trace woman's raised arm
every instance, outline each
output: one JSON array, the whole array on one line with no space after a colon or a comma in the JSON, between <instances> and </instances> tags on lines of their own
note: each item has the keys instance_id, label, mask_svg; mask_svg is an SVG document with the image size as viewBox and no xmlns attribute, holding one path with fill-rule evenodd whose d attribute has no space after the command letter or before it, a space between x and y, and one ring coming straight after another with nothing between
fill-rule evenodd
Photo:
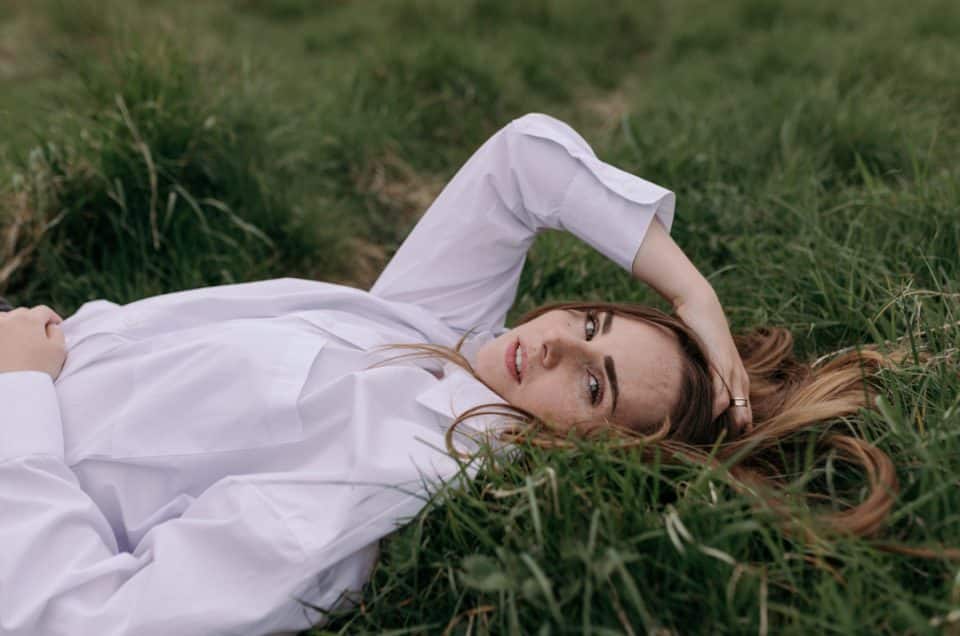
<instances>
[{"instance_id":1,"label":"woman's raised arm","mask_svg":"<svg viewBox=\"0 0 960 636\"><path fill-rule=\"evenodd\" d=\"M750 388L749 378L735 345L723 310L713 288L679 248L659 222L655 218L633 260L632 273L636 278L648 284L671 303L676 314L697 334L704 346L709 360L713 367L714 395L713 413L714 419L729 408L733 397L748 397ZM752 423L752 410L748 402L745 406L732 407L731 413L734 426L741 431L749 429Z\"/></svg>"},{"instance_id":2,"label":"woman's raised arm","mask_svg":"<svg viewBox=\"0 0 960 636\"><path fill-rule=\"evenodd\" d=\"M501 328L513 302L526 254L537 232L546 229L568 230L662 294L705 343L710 360L717 369L715 416L725 410L731 397L726 387L737 397L749 395L749 382L737 353L725 317L711 286L669 236L676 201L672 192L599 160L585 140L568 125L543 114L529 114L510 123L487 141L456 174L411 233L370 291L388 299L420 304L458 330ZM737 425L749 426L750 407L734 409Z\"/></svg>"},{"instance_id":3,"label":"woman's raised arm","mask_svg":"<svg viewBox=\"0 0 960 636\"><path fill-rule=\"evenodd\" d=\"M422 305L456 329L464 331L472 327L495 329L503 326L506 314L514 301L525 256L537 232L546 229L568 230L628 270L655 214L668 229L673 219L674 197L670 191L600 161L585 140L568 125L546 115L530 114L511 122L482 145L452 179L397 252L371 290L377 296Z\"/></svg>"}]
</instances>

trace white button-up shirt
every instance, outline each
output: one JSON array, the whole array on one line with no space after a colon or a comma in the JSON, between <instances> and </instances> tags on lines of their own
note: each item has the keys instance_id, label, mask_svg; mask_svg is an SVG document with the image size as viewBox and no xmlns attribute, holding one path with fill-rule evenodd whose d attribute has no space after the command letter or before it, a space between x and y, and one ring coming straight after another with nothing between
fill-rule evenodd
<instances>
[{"instance_id":1,"label":"white button-up shirt","mask_svg":"<svg viewBox=\"0 0 960 636\"><path fill-rule=\"evenodd\" d=\"M539 230L568 229L628 270L655 213L669 229L675 200L670 192L598 160L586 142L567 125L541 114L514 120L479 149L437 198L369 292L315 281L284 279L198 289L150 298L121 306L101 300L88 303L63 323L69 355L56 383L41 372L0 373L0 633L29 635L163 635L258 634L304 629L323 618L303 603L330 609L367 581L378 540L423 508L430 484L474 473L446 454L443 434L457 413L478 404L503 400L455 364L435 362L373 364L395 354L376 350L381 345L418 342L453 346L466 330L477 330L467 347L467 356L503 329L527 251ZM473 428L493 428L490 420L470 423Z\"/></svg>"}]
</instances>

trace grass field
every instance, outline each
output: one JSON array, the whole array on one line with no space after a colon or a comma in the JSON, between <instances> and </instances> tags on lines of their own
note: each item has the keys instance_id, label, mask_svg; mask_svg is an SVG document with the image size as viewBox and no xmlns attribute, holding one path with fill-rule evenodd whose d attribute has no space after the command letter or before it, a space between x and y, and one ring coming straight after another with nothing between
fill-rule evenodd
<instances>
[{"instance_id":1,"label":"grass field","mask_svg":"<svg viewBox=\"0 0 960 636\"><path fill-rule=\"evenodd\" d=\"M933 355L884 373L880 409L837 424L870 438L897 460L902 494L886 529L876 540L830 539L799 543L712 472L697 467L648 465L594 443L564 453L530 450L522 462L492 467L467 491L444 493L418 518L384 542L380 561L360 607L337 614L322 633L463 634L960 633L960 563L900 556L877 550L876 541L917 546L960 546L960 330L933 331L960 318L960 6L950 0L736 1L410 0L351 2L299 0L6 0L0 9L0 292L17 302L50 304L66 316L92 297L123 302L176 289L290 275L368 286L438 190L483 139L517 115L540 110L567 120L589 140L602 158L678 192L675 238L714 285L736 331L769 324L791 328L801 356L811 359L840 347L904 338ZM557 298L592 298L661 303L614 266L567 235L538 238L523 275L517 312ZM832 458L798 467L797 477L858 497L858 476Z\"/></svg>"}]
</instances>

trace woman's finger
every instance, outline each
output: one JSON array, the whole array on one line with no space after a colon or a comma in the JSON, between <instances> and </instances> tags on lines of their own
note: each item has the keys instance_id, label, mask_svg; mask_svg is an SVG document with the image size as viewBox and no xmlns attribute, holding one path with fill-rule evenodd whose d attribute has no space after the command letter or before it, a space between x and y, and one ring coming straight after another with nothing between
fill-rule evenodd
<instances>
[{"instance_id":1,"label":"woman's finger","mask_svg":"<svg viewBox=\"0 0 960 636\"><path fill-rule=\"evenodd\" d=\"M713 372L714 400L712 412L714 420L729 409L729 414L732 434L739 435L751 431L753 427L752 407L749 401L749 378L745 371L741 368L729 373L726 381L717 371ZM748 402L745 406L733 405L733 397L742 398L747 398Z\"/></svg>"},{"instance_id":2,"label":"woman's finger","mask_svg":"<svg viewBox=\"0 0 960 636\"><path fill-rule=\"evenodd\" d=\"M742 433L750 432L753 428L751 410L750 405L744 407L740 406L731 406L732 419L738 430Z\"/></svg>"},{"instance_id":3,"label":"woman's finger","mask_svg":"<svg viewBox=\"0 0 960 636\"><path fill-rule=\"evenodd\" d=\"M731 379L730 384L733 397L738 397L747 398L747 404L743 406L730 405L733 422L737 425L741 432L749 432L753 427L753 423L752 406L749 400L750 393L749 386L749 379L745 371L735 373Z\"/></svg>"},{"instance_id":4,"label":"woman's finger","mask_svg":"<svg viewBox=\"0 0 960 636\"><path fill-rule=\"evenodd\" d=\"M722 377L715 371L713 375L714 401L712 408L712 416L714 420L726 410L730 403L730 397Z\"/></svg>"},{"instance_id":5,"label":"woman's finger","mask_svg":"<svg viewBox=\"0 0 960 636\"><path fill-rule=\"evenodd\" d=\"M56 324L61 323L63 319L53 310L49 307L45 305L38 305L29 310L29 314L45 324L52 322Z\"/></svg>"}]
</instances>

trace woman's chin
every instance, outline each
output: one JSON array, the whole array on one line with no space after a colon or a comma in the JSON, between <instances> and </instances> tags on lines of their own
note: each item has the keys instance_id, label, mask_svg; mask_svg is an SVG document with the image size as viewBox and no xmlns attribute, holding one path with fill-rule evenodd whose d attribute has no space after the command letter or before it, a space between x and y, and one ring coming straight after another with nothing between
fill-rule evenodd
<instances>
[{"instance_id":1,"label":"woman's chin","mask_svg":"<svg viewBox=\"0 0 960 636\"><path fill-rule=\"evenodd\" d=\"M504 367L502 351L503 343L498 342L499 338L485 344L477 353L474 370L479 380L505 400L509 401L509 385L507 375Z\"/></svg>"}]
</instances>

